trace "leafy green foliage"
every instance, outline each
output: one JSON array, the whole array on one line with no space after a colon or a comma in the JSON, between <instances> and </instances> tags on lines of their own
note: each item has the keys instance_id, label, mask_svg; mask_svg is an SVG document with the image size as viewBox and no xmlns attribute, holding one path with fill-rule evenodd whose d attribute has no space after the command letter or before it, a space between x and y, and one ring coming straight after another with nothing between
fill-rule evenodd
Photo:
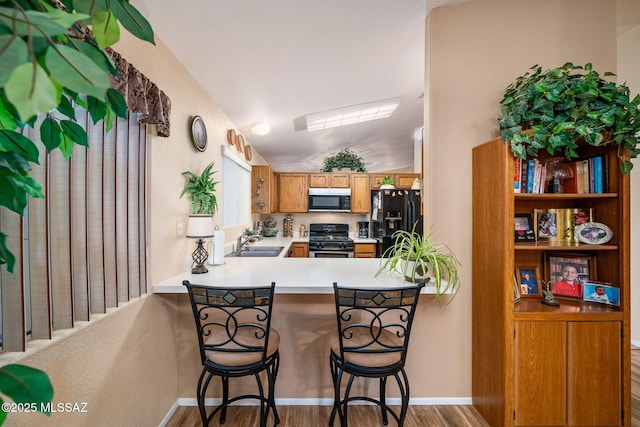
<instances>
[{"instance_id":1,"label":"leafy green foliage","mask_svg":"<svg viewBox=\"0 0 640 427\"><path fill-rule=\"evenodd\" d=\"M377 182L378 185L395 185L396 183L390 176L386 176L381 179L380 178Z\"/></svg>"},{"instance_id":2,"label":"leafy green foliage","mask_svg":"<svg viewBox=\"0 0 640 427\"><path fill-rule=\"evenodd\" d=\"M380 267L376 274L376 277L386 271L392 272L397 271L401 272L407 280L414 282L420 281L419 277L429 274L428 283L432 283L435 288L435 297L439 302L442 295L450 293L455 296L459 289L460 285L458 272L459 260L446 244L432 241L430 235L423 235L416 230L417 221L413 226L411 231L403 230L396 231L393 235L393 244L383 254Z\"/></svg>"},{"instance_id":3,"label":"leafy green foliage","mask_svg":"<svg viewBox=\"0 0 640 427\"><path fill-rule=\"evenodd\" d=\"M589 63L583 66L566 63L561 67L542 72L542 67L535 65L506 88L502 102L502 116L499 120L502 140L510 142L513 154L525 160L526 156L537 157L539 149L544 149L551 155L562 151L568 160L579 157L576 151L581 141L594 146L613 144L628 149L631 157L637 157L640 152L640 95L630 100L630 90L625 84L619 85L602 79ZM633 164L621 156L621 172L628 173ZM604 76L614 76L608 72Z\"/></svg>"},{"instance_id":4,"label":"leafy green foliage","mask_svg":"<svg viewBox=\"0 0 640 427\"><path fill-rule=\"evenodd\" d=\"M40 370L20 364L9 364L0 368L0 393L12 399L15 403L28 405L29 409L40 412L45 404L52 401L54 393L51 382L47 374ZM0 424L2 424L7 415L5 411L0 411ZM4 399L0 398L0 404ZM44 412L49 416L50 412Z\"/></svg>"},{"instance_id":5,"label":"leafy green foliage","mask_svg":"<svg viewBox=\"0 0 640 427\"><path fill-rule=\"evenodd\" d=\"M358 154L348 148L344 148L336 154L325 158L323 167L320 171L326 172L330 172L334 169L342 169L342 168L354 170L358 172L365 172L367 171L365 167L364 162Z\"/></svg>"},{"instance_id":6,"label":"leafy green foliage","mask_svg":"<svg viewBox=\"0 0 640 427\"><path fill-rule=\"evenodd\" d=\"M181 174L186 178L185 186L179 197L182 197L187 193L192 200L192 214L203 214L214 215L217 209L217 200L215 194L215 187L219 182L213 180L213 174L216 172L212 170L214 163L212 162L205 168L199 176L194 173L187 170Z\"/></svg>"},{"instance_id":7,"label":"leafy green foliage","mask_svg":"<svg viewBox=\"0 0 640 427\"><path fill-rule=\"evenodd\" d=\"M126 104L122 95L110 87L110 74L117 74L115 67L103 49L117 42L120 36L119 23L135 36L143 40L154 42L153 32L148 22L127 0L62 0L68 11L56 8L50 0L28 1L0 0L0 108L0 184L3 190L0 195L0 205L22 214L27 202L27 196L44 198L40 185L29 177L30 163L38 164L41 147L50 152L58 148L68 160L76 145L89 146L85 130L76 123L74 105L87 109L94 124L103 119L107 131L111 129L116 116L126 117ZM6 236L0 232L0 265L6 264L7 271L13 272L15 259L6 245ZM40 131L41 144L30 140L20 132L27 126L33 126L38 115L45 115ZM79 24L86 25L98 21L93 39L77 39L74 30L80 29ZM56 109L60 114L49 114Z\"/></svg>"}]
</instances>

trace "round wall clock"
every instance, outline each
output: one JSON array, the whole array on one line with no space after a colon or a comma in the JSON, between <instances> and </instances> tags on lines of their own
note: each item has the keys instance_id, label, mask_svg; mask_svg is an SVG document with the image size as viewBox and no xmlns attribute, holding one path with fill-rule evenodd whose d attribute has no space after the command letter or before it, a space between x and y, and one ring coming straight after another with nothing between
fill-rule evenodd
<instances>
[{"instance_id":1,"label":"round wall clock","mask_svg":"<svg viewBox=\"0 0 640 427\"><path fill-rule=\"evenodd\" d=\"M192 121L191 128L191 135L193 144L196 149L201 152L205 150L207 145L207 134L205 125L203 119L199 116L195 116Z\"/></svg>"}]
</instances>

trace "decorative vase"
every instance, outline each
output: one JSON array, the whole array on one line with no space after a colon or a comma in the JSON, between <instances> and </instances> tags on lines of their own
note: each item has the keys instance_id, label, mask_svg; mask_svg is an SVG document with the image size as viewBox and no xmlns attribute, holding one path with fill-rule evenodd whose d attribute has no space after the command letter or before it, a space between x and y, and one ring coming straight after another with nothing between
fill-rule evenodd
<instances>
[{"instance_id":1,"label":"decorative vase","mask_svg":"<svg viewBox=\"0 0 640 427\"><path fill-rule=\"evenodd\" d=\"M395 189L395 186L391 184L383 184L379 186L381 190L388 189Z\"/></svg>"}]
</instances>

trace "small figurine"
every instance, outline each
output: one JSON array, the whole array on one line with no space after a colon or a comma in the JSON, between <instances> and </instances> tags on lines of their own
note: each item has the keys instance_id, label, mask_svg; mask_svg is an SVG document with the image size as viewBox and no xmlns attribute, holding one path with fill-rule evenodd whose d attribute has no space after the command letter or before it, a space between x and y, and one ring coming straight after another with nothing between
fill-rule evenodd
<instances>
[{"instance_id":1,"label":"small figurine","mask_svg":"<svg viewBox=\"0 0 640 427\"><path fill-rule=\"evenodd\" d=\"M556 301L554 296L551 290L551 281L545 282L544 280L540 279L539 279L542 283L543 284L542 289L543 297L541 301L544 304L552 306L558 306L561 304L560 303Z\"/></svg>"}]
</instances>

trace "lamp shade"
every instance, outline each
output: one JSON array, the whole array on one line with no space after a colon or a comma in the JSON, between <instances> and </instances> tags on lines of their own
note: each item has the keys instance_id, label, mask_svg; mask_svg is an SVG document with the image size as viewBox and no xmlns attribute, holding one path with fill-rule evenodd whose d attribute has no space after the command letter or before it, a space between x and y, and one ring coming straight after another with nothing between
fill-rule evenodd
<instances>
[{"instance_id":1,"label":"lamp shade","mask_svg":"<svg viewBox=\"0 0 640 427\"><path fill-rule=\"evenodd\" d=\"M212 215L190 215L188 218L186 234L186 238L200 238L213 237L214 233L214 226L213 219Z\"/></svg>"}]
</instances>

